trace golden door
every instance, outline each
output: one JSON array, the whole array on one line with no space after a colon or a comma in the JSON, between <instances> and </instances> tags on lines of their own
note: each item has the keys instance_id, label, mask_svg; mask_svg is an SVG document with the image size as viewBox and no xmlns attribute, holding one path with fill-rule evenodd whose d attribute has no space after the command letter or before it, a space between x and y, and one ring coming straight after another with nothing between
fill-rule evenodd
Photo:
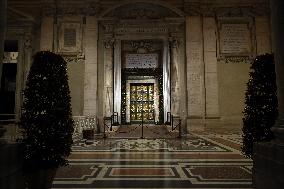
<instances>
[{"instance_id":1,"label":"golden door","mask_svg":"<svg viewBox=\"0 0 284 189\"><path fill-rule=\"evenodd\" d=\"M143 116L143 120L148 121L154 121L154 84L152 83L134 83L130 85L130 116L131 122L140 121L141 121Z\"/></svg>"}]
</instances>

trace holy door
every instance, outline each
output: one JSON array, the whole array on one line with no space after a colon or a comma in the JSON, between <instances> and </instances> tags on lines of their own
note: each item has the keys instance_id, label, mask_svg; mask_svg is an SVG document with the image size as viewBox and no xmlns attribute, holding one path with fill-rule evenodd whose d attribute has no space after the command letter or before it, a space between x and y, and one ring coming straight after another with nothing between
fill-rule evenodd
<instances>
[{"instance_id":1,"label":"holy door","mask_svg":"<svg viewBox=\"0 0 284 189\"><path fill-rule=\"evenodd\" d=\"M130 85L130 116L131 122L135 122L139 121L139 123L142 119L149 122L154 121L154 84L152 83L134 83Z\"/></svg>"}]
</instances>

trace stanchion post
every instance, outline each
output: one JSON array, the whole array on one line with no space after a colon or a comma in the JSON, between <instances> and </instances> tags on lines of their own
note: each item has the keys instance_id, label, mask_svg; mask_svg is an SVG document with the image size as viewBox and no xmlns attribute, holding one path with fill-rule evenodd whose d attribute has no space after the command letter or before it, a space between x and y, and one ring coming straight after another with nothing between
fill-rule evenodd
<instances>
[{"instance_id":1,"label":"stanchion post","mask_svg":"<svg viewBox=\"0 0 284 189\"><path fill-rule=\"evenodd\" d=\"M104 134L103 138L108 138L106 137L105 128L106 124L105 121L106 121L104 117L103 120L104 118Z\"/></svg>"},{"instance_id":2,"label":"stanchion post","mask_svg":"<svg viewBox=\"0 0 284 189\"><path fill-rule=\"evenodd\" d=\"M173 125L174 127L173 123L174 125L173 115L171 115L171 118L170 122L171 120L172 132L174 130Z\"/></svg>"},{"instance_id":3,"label":"stanchion post","mask_svg":"<svg viewBox=\"0 0 284 189\"><path fill-rule=\"evenodd\" d=\"M181 138L181 119L179 119L179 133L178 138Z\"/></svg>"},{"instance_id":4,"label":"stanchion post","mask_svg":"<svg viewBox=\"0 0 284 189\"><path fill-rule=\"evenodd\" d=\"M142 125L141 123L142 129L142 134L141 139L145 138L144 137L144 132L143 134L144 130L143 132L143 126L144 114L142 109Z\"/></svg>"},{"instance_id":5,"label":"stanchion post","mask_svg":"<svg viewBox=\"0 0 284 189\"><path fill-rule=\"evenodd\" d=\"M112 114L111 117L111 122L110 131L112 131L112 127L114 122L113 120L114 118L114 114Z\"/></svg>"}]
</instances>

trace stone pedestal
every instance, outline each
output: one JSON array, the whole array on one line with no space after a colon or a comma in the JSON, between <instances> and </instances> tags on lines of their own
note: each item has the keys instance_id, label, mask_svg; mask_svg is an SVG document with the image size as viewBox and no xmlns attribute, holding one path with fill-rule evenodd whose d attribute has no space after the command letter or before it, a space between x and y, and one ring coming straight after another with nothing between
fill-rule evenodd
<instances>
[{"instance_id":1,"label":"stone pedestal","mask_svg":"<svg viewBox=\"0 0 284 189\"><path fill-rule=\"evenodd\" d=\"M255 154L253 158L253 183L255 188L258 189L279 189L283 187L284 185L284 162L283 164L284 158L284 145L273 141L274 142L259 143L254 145L254 152Z\"/></svg>"}]
</instances>

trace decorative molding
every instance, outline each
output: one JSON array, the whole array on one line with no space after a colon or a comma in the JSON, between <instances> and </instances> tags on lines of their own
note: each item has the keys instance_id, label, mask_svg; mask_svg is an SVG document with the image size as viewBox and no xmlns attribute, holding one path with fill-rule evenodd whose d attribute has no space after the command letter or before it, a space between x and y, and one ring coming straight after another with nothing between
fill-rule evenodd
<instances>
[{"instance_id":1,"label":"decorative molding","mask_svg":"<svg viewBox=\"0 0 284 189\"><path fill-rule=\"evenodd\" d=\"M130 22L119 22L121 23L117 23L114 28L114 33L117 34L121 34L134 33L138 34L143 33L168 33L169 29L168 24L159 22L144 22L140 23L134 22L136 23Z\"/></svg>"},{"instance_id":2,"label":"decorative molding","mask_svg":"<svg viewBox=\"0 0 284 189\"><path fill-rule=\"evenodd\" d=\"M132 41L131 44L132 48L136 50L137 53L145 53L149 52L153 50L152 46L152 42L150 41Z\"/></svg>"},{"instance_id":3,"label":"decorative molding","mask_svg":"<svg viewBox=\"0 0 284 189\"><path fill-rule=\"evenodd\" d=\"M158 14L160 13L156 11L143 8L138 8L136 9L132 9L125 13L126 14L120 17L122 19L158 19L162 17Z\"/></svg>"},{"instance_id":4,"label":"decorative molding","mask_svg":"<svg viewBox=\"0 0 284 189\"><path fill-rule=\"evenodd\" d=\"M105 33L110 34L114 32L115 25L114 22L108 21L104 21L106 22L100 22L100 23L103 27Z\"/></svg>"},{"instance_id":5,"label":"decorative molding","mask_svg":"<svg viewBox=\"0 0 284 189\"><path fill-rule=\"evenodd\" d=\"M171 36L170 36L168 40L169 40L170 46L172 48L178 48L180 44L180 40L175 37Z\"/></svg>"},{"instance_id":6,"label":"decorative molding","mask_svg":"<svg viewBox=\"0 0 284 189\"><path fill-rule=\"evenodd\" d=\"M224 63L248 63L248 64L252 62L253 58L254 57L242 56L234 56L230 57L224 57L223 59L219 60L219 62Z\"/></svg>"},{"instance_id":7,"label":"decorative molding","mask_svg":"<svg viewBox=\"0 0 284 189\"><path fill-rule=\"evenodd\" d=\"M114 48L115 44L115 39L113 38L108 38L110 39L105 39L104 42L104 46L107 50L108 49Z\"/></svg>"},{"instance_id":8,"label":"decorative molding","mask_svg":"<svg viewBox=\"0 0 284 189\"><path fill-rule=\"evenodd\" d=\"M80 53L71 55L64 54L60 54L67 63L79 63L84 62L85 58L85 54L83 53Z\"/></svg>"},{"instance_id":9,"label":"decorative molding","mask_svg":"<svg viewBox=\"0 0 284 189\"><path fill-rule=\"evenodd\" d=\"M220 7L216 8L216 16L219 17L237 17L254 17L254 15L251 10L252 10L252 7L250 6L246 6L248 7Z\"/></svg>"},{"instance_id":10,"label":"decorative molding","mask_svg":"<svg viewBox=\"0 0 284 189\"><path fill-rule=\"evenodd\" d=\"M58 16L72 16L85 15L86 12L85 7L77 7L71 6L65 5L67 6L57 7L56 14Z\"/></svg>"}]
</instances>

